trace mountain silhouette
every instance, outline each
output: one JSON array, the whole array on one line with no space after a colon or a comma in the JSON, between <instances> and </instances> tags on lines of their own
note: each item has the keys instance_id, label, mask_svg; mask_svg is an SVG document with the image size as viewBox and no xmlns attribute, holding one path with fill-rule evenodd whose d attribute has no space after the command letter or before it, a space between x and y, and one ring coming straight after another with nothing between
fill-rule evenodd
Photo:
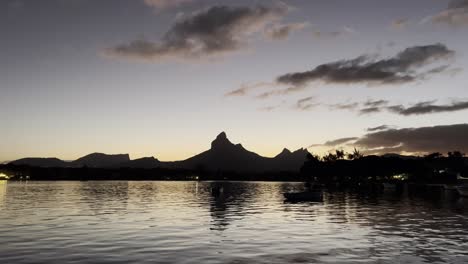
<instances>
[{"instance_id":1,"label":"mountain silhouette","mask_svg":"<svg viewBox=\"0 0 468 264\"><path fill-rule=\"evenodd\" d=\"M132 160L122 163L119 164L120 167L129 168L143 168L148 169L161 167L162 163L157 159L153 157L145 157L143 158Z\"/></svg>"},{"instance_id":2,"label":"mountain silhouette","mask_svg":"<svg viewBox=\"0 0 468 264\"><path fill-rule=\"evenodd\" d=\"M225 132L222 132L212 141L210 149L185 160L169 162L162 162L153 157L148 157L132 160L131 161L128 154L122 154L110 155L102 153L93 153L80 158L74 161L68 162L55 158L26 158L11 162L10 164L19 165L27 165L39 167L84 167L82 166L97 168L162 168L185 169L216 171L251 172L264 172L287 171L297 172L304 163L309 152L305 149L300 149L296 151L292 152L286 149L273 158L264 157L245 149L241 144L233 144L228 138Z\"/></svg>"},{"instance_id":3,"label":"mountain silhouette","mask_svg":"<svg viewBox=\"0 0 468 264\"><path fill-rule=\"evenodd\" d=\"M282 152L273 158L274 162L273 167L279 170L282 168L296 168L300 162L299 168L305 161L308 153L307 149L302 148L297 150L293 152L285 148Z\"/></svg>"},{"instance_id":4,"label":"mountain silhouette","mask_svg":"<svg viewBox=\"0 0 468 264\"><path fill-rule=\"evenodd\" d=\"M307 150L303 149L294 152L284 151L275 157L271 158L264 157L247 150L240 144L234 144L229 141L225 132L222 132L212 141L210 149L195 156L183 161L174 162L172 165L174 167L190 169L201 169L213 171L226 171L249 172L287 171L298 171L306 159Z\"/></svg>"},{"instance_id":5,"label":"mountain silhouette","mask_svg":"<svg viewBox=\"0 0 468 264\"><path fill-rule=\"evenodd\" d=\"M114 167L121 165L119 164L125 163L130 161L129 154L118 154L110 155L102 153L94 153L87 155L76 160L70 163L72 167L84 167L82 166L99 168Z\"/></svg>"},{"instance_id":6,"label":"mountain silhouette","mask_svg":"<svg viewBox=\"0 0 468 264\"><path fill-rule=\"evenodd\" d=\"M36 167L67 167L68 163L65 161L61 160L57 158L25 158L17 160L16 160L9 163L9 164L18 165L26 165Z\"/></svg>"},{"instance_id":7,"label":"mountain silhouette","mask_svg":"<svg viewBox=\"0 0 468 264\"><path fill-rule=\"evenodd\" d=\"M261 168L265 167L264 161L266 159L255 153L248 151L240 144L232 144L227 137L225 132L221 132L211 144L211 148L208 150L186 160L177 162L174 163L175 167L179 167L189 169L197 169L197 168L215 171L221 170L245 172L246 171L257 171Z\"/></svg>"}]
</instances>

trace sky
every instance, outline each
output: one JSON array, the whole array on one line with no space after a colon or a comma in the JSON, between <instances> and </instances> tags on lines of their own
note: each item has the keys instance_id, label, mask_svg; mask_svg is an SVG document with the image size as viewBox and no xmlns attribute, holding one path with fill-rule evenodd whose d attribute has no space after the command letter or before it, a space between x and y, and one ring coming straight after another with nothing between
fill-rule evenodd
<instances>
[{"instance_id":1,"label":"sky","mask_svg":"<svg viewBox=\"0 0 468 264\"><path fill-rule=\"evenodd\" d=\"M0 2L0 162L26 157L55 157L71 160L93 152L129 153L132 158L153 156L163 161L184 159L208 149L212 140L224 130L230 140L264 156L273 157L285 147L292 150L308 147L310 152L322 153L335 148L359 148L368 153L398 152L407 153L445 152L456 148L468 153L468 74L468 0L330 0L324 1L294 0L289 1L139 0L4 0Z\"/></svg>"}]
</instances>

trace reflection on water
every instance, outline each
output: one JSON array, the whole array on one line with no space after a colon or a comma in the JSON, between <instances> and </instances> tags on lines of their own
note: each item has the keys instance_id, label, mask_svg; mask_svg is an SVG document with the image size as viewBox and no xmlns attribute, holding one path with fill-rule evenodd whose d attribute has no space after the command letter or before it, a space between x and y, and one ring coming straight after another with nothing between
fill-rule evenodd
<instances>
[{"instance_id":1,"label":"reflection on water","mask_svg":"<svg viewBox=\"0 0 468 264\"><path fill-rule=\"evenodd\" d=\"M433 200L387 194L380 197L368 197L344 193L325 193L323 203L285 203L282 194L287 191L300 191L304 185L295 183L237 182L58 182L0 183L0 258L3 263L64 263L79 262L102 263L308 263L319 262L422 263L468 263L468 201L448 196ZM219 195L212 195L211 188L223 188Z\"/></svg>"},{"instance_id":2,"label":"reflection on water","mask_svg":"<svg viewBox=\"0 0 468 264\"><path fill-rule=\"evenodd\" d=\"M6 195L7 189L7 181L5 180L0 180L0 205L3 205Z\"/></svg>"}]
</instances>

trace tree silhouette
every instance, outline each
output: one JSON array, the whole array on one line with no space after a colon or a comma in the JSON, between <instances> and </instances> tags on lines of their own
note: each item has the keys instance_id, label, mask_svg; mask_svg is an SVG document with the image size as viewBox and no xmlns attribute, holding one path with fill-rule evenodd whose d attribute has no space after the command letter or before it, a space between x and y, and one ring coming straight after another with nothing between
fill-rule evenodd
<instances>
[{"instance_id":1,"label":"tree silhouette","mask_svg":"<svg viewBox=\"0 0 468 264\"><path fill-rule=\"evenodd\" d=\"M363 156L363 155L360 151L355 148L354 148L353 152L347 154L347 158L350 160L357 160L362 158Z\"/></svg>"},{"instance_id":2,"label":"tree silhouette","mask_svg":"<svg viewBox=\"0 0 468 264\"><path fill-rule=\"evenodd\" d=\"M328 153L327 155L323 156L323 158L322 158L324 162L333 162L337 160L338 159L336 155L332 153Z\"/></svg>"},{"instance_id":3,"label":"tree silhouette","mask_svg":"<svg viewBox=\"0 0 468 264\"><path fill-rule=\"evenodd\" d=\"M320 157L317 155L311 154L313 153L309 153L306 155L307 161L314 163L316 163L320 162Z\"/></svg>"},{"instance_id":4,"label":"tree silhouette","mask_svg":"<svg viewBox=\"0 0 468 264\"><path fill-rule=\"evenodd\" d=\"M344 159L345 155L345 152L342 150L335 150L335 154L337 159L340 160L340 159Z\"/></svg>"},{"instance_id":5,"label":"tree silhouette","mask_svg":"<svg viewBox=\"0 0 468 264\"><path fill-rule=\"evenodd\" d=\"M440 158L443 156L440 152L436 152L429 154L425 156L423 157L428 160L432 160ZM451 153L450 151L449 153Z\"/></svg>"}]
</instances>

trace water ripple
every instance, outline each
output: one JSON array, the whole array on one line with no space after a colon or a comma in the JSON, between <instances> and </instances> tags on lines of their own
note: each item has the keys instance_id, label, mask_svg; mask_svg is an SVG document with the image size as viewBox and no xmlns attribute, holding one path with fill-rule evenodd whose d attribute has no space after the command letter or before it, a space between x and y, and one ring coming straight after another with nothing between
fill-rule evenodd
<instances>
[{"instance_id":1,"label":"water ripple","mask_svg":"<svg viewBox=\"0 0 468 264\"><path fill-rule=\"evenodd\" d=\"M325 193L323 203L284 203L282 194L287 191L301 191L304 185L298 183L236 182L117 182L45 182L11 183L0 187L0 259L5 263L229 263L462 263L468 263L468 201L461 199L434 200L386 195L379 197L365 197L348 193ZM218 197L213 197L210 191L213 186L223 186L223 193Z\"/></svg>"}]
</instances>

